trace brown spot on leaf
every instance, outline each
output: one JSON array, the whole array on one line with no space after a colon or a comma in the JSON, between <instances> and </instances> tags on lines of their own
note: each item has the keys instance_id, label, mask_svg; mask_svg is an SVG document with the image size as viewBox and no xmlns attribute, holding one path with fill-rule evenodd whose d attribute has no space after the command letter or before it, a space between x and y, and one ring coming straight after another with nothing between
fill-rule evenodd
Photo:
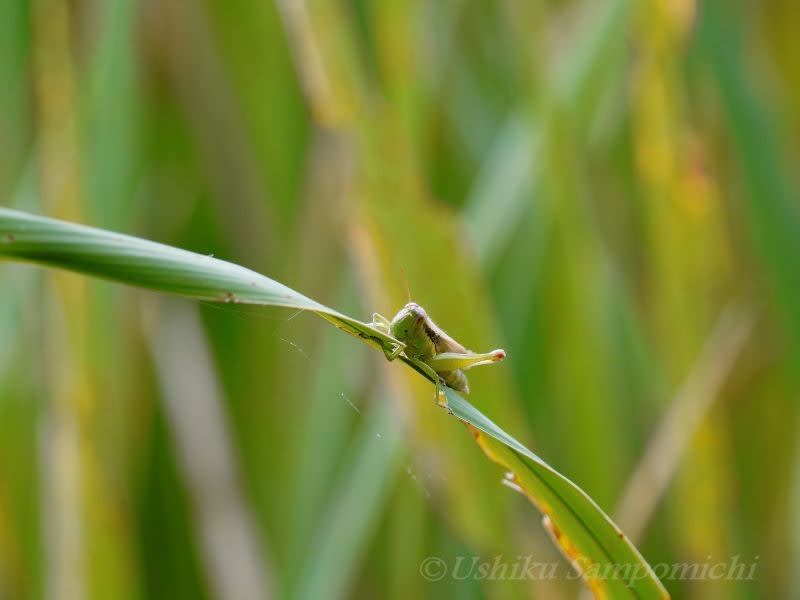
<instances>
[{"instance_id":1,"label":"brown spot on leaf","mask_svg":"<svg viewBox=\"0 0 800 600\"><path fill-rule=\"evenodd\" d=\"M4 236L4 241L7 243L13 243L16 239L14 235L10 233L9 233Z\"/></svg>"},{"instance_id":2,"label":"brown spot on leaf","mask_svg":"<svg viewBox=\"0 0 800 600\"><path fill-rule=\"evenodd\" d=\"M562 536L560 529L556 526L548 516L544 516L542 521L543 525L546 529L550 531L550 532L556 540L560 540Z\"/></svg>"},{"instance_id":3,"label":"brown spot on leaf","mask_svg":"<svg viewBox=\"0 0 800 600\"><path fill-rule=\"evenodd\" d=\"M476 441L479 441L482 435L482 432L471 424L467 423L467 427L472 435Z\"/></svg>"}]
</instances>

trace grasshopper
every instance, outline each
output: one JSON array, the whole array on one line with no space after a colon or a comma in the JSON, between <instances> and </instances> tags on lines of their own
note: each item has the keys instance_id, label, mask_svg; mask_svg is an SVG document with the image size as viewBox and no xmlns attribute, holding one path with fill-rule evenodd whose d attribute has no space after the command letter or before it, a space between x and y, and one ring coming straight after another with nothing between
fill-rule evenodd
<instances>
[{"instance_id":1,"label":"grasshopper","mask_svg":"<svg viewBox=\"0 0 800 600\"><path fill-rule=\"evenodd\" d=\"M392 350L385 350L386 358L391 361L403 353L407 359L429 375L436 382L437 388L436 397L438 402L442 391L441 382L458 392L469 393L469 385L464 371L474 367L498 362L504 359L506 354L504 350L498 349L482 354L473 353L457 342L431 320L424 309L414 302L409 302L391 320L374 312L371 326L395 338L401 343Z\"/></svg>"}]
</instances>

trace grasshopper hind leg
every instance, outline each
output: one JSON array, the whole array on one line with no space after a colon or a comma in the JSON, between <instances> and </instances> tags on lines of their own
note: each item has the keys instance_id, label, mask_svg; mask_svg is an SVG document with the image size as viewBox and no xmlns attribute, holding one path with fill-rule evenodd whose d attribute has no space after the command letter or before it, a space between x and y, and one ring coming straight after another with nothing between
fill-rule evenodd
<instances>
[{"instance_id":1,"label":"grasshopper hind leg","mask_svg":"<svg viewBox=\"0 0 800 600\"><path fill-rule=\"evenodd\" d=\"M427 374L435 385L435 393L434 400L437 405L445 409L452 414L452 412L447 402L445 391L446 381L427 364L424 362L414 359L410 359L413 364L421 371Z\"/></svg>"}]
</instances>

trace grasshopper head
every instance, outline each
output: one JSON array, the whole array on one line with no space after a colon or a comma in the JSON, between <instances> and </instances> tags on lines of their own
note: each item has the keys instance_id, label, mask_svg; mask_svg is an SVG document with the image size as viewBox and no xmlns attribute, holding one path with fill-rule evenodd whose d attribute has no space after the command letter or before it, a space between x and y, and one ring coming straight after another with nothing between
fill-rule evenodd
<instances>
[{"instance_id":1,"label":"grasshopper head","mask_svg":"<svg viewBox=\"0 0 800 600\"><path fill-rule=\"evenodd\" d=\"M435 345L426 332L425 325L428 319L427 315L423 308L414 302L405 305L395 316L391 322L391 332L394 337L407 345L406 352L409 356L422 359L431 357L436 354Z\"/></svg>"},{"instance_id":2,"label":"grasshopper head","mask_svg":"<svg viewBox=\"0 0 800 600\"><path fill-rule=\"evenodd\" d=\"M410 302L403 307L394 317L391 322L391 328L393 336L402 341L407 337L414 334L417 330L422 331L424 322L427 318L427 315L423 308L416 303Z\"/></svg>"}]
</instances>

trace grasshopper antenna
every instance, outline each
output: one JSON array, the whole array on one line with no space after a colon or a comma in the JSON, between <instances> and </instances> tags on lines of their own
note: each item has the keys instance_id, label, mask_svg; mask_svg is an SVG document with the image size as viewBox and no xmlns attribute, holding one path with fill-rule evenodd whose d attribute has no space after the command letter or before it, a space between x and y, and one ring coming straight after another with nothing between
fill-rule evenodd
<instances>
[{"instance_id":1,"label":"grasshopper antenna","mask_svg":"<svg viewBox=\"0 0 800 600\"><path fill-rule=\"evenodd\" d=\"M405 285L407 293L407 300L410 304L411 300L412 302L411 297L410 289L409 285L407 272L405 268L401 266L401 271Z\"/></svg>"}]
</instances>

